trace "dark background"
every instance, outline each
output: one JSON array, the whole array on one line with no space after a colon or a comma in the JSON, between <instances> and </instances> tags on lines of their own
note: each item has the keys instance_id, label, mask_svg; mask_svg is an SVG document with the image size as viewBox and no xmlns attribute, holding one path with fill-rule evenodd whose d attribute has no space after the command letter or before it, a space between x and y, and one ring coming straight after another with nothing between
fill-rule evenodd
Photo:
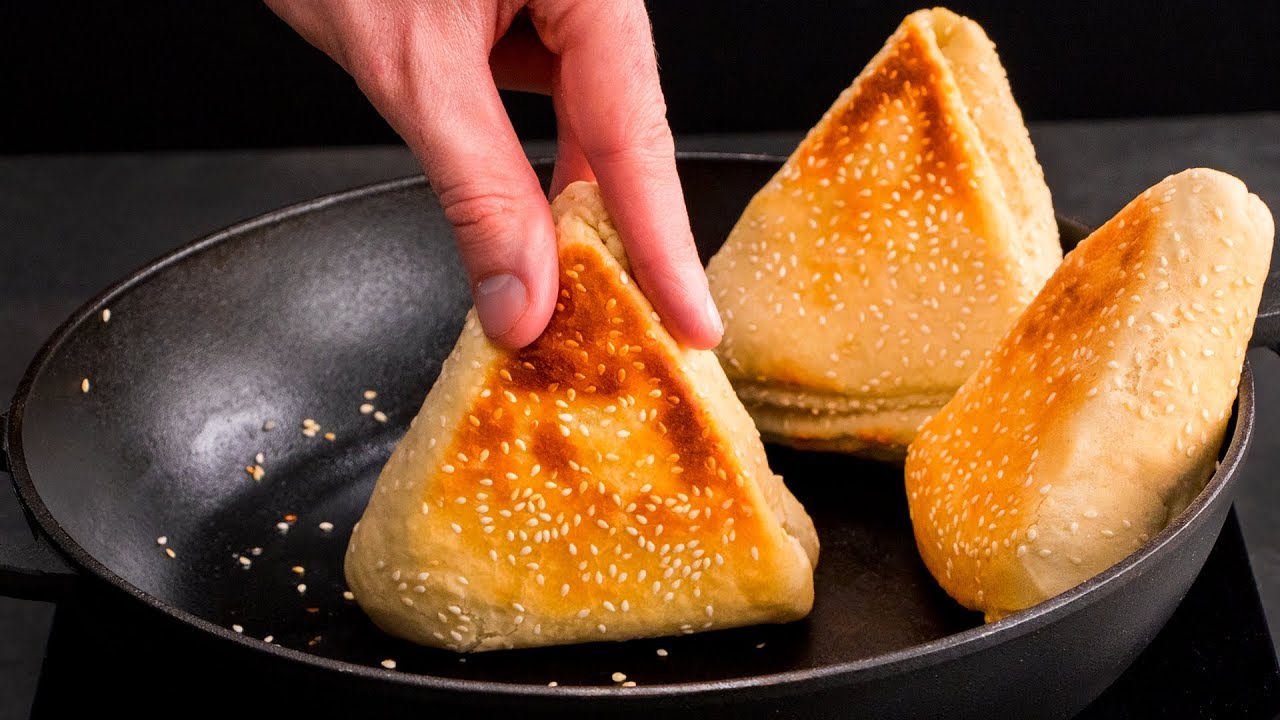
<instances>
[{"instance_id":1,"label":"dark background","mask_svg":"<svg viewBox=\"0 0 1280 720\"><path fill-rule=\"evenodd\" d=\"M304 146L396 142L395 137L338 67L291 32L260 3L248 0L61 1L0 3L0 153L197 148ZM1214 113L1280 109L1280 2L1010 2L953 0L950 7L979 21L996 43L1028 120ZM927 3L892 0L649 0L673 128L677 134L806 129L867 62L906 13ZM554 136L547 99L513 94L507 102L525 139Z\"/></svg>"}]
</instances>

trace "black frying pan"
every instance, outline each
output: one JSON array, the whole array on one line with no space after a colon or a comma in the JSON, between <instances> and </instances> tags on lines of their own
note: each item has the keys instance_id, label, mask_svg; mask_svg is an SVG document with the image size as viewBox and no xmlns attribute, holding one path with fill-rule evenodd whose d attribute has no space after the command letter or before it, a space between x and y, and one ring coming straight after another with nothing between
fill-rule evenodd
<instances>
[{"instance_id":1,"label":"black frying pan","mask_svg":"<svg viewBox=\"0 0 1280 720\"><path fill-rule=\"evenodd\" d=\"M470 298L443 215L421 179L408 179L316 200L242 224L194 243L152 264L84 306L55 333L28 369L9 410L4 448L20 498L52 553L14 537L0 543L0 587L20 596L52 597L76 583L104 583L216 640L239 644L246 665L281 672L281 682L322 682L419 701L434 712L486 709L516 710L523 716L730 712L735 716L1066 717L1084 707L1117 677L1161 628L1196 576L1223 523L1253 426L1253 384L1245 367L1232 429L1218 471L1192 506L1131 557L1074 590L988 626L940 592L918 558L907 517L900 468L840 456L770 448L770 458L817 522L823 549L814 611L806 621L674 638L459 656L407 644L379 633L354 604L344 600L341 566L346 540L385 458L421 402L454 342ZM748 199L778 168L778 158L687 154L679 161L691 216L704 258L715 251ZM1274 345L1280 328L1274 294L1268 292L1256 337ZM366 388L376 389L386 424L358 411ZM1079 224L1061 221L1064 247L1070 248L1085 235ZM257 483L243 471L262 450L266 476ZM322 424L317 438L300 433L304 417ZM617 688L610 675L624 671L638 687ZM297 515L284 534L276 528L286 515Z\"/></svg>"}]
</instances>

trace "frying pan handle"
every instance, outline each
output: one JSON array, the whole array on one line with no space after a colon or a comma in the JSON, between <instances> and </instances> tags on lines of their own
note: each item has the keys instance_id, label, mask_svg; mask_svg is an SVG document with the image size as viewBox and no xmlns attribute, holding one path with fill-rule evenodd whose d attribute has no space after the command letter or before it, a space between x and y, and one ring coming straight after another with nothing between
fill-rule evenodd
<instances>
[{"instance_id":1,"label":"frying pan handle","mask_svg":"<svg viewBox=\"0 0 1280 720\"><path fill-rule=\"evenodd\" d=\"M1280 269L1275 269L1266 278L1253 334L1250 345L1256 347L1266 347L1271 349L1275 352L1280 353Z\"/></svg>"},{"instance_id":2,"label":"frying pan handle","mask_svg":"<svg viewBox=\"0 0 1280 720\"><path fill-rule=\"evenodd\" d=\"M70 587L77 577L76 573L40 532L33 518L18 497L15 486L12 500L5 500L6 495L0 491L0 502L10 502L19 507L26 518L26 529L13 522L0 522L0 596L34 600L56 600ZM11 475L8 450L7 415L0 415L0 473ZM16 512L0 511L0 516L16 517Z\"/></svg>"}]
</instances>

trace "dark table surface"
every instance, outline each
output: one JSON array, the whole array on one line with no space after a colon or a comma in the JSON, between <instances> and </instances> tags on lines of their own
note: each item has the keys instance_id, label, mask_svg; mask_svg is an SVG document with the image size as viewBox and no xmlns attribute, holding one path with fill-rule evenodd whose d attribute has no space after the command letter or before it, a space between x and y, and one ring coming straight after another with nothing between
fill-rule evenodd
<instances>
[{"instance_id":1,"label":"dark table surface","mask_svg":"<svg viewBox=\"0 0 1280 720\"><path fill-rule=\"evenodd\" d=\"M0 397L5 405L24 367L45 337L77 306L117 278L162 253L231 222L314 196L417 171L411 156L400 147L334 149L0 157ZM1280 212L1280 113L1237 116L1043 124L1033 126L1032 133L1058 212L1096 225L1109 217L1133 196L1166 175L1191 166L1211 166L1239 176L1274 209ZM1257 440L1241 480L1236 510L1273 638L1280 627L1280 485L1274 482L1280 460L1280 359L1263 350L1251 354L1259 399ZM0 718L24 716L34 691L53 614L52 605L0 598ZM687 138L682 148L787 153L799 134ZM16 527L23 522L13 501L0 500L0 526ZM547 155L550 146L534 143L530 154ZM1233 521L1221 546L1235 542Z\"/></svg>"}]
</instances>

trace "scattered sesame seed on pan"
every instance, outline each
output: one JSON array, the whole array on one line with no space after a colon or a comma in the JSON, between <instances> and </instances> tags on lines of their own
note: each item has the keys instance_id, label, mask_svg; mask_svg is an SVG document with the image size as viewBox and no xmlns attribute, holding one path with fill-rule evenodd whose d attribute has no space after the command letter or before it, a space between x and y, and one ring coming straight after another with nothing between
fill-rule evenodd
<instances>
[{"instance_id":1,"label":"scattered sesame seed on pan","mask_svg":"<svg viewBox=\"0 0 1280 720\"><path fill-rule=\"evenodd\" d=\"M394 670L397 666L396 661L388 658L381 661L381 666L389 670Z\"/></svg>"},{"instance_id":2,"label":"scattered sesame seed on pan","mask_svg":"<svg viewBox=\"0 0 1280 720\"><path fill-rule=\"evenodd\" d=\"M355 597L354 592L347 590L342 593L344 600L350 601L354 601Z\"/></svg>"},{"instance_id":3,"label":"scattered sesame seed on pan","mask_svg":"<svg viewBox=\"0 0 1280 720\"><path fill-rule=\"evenodd\" d=\"M239 564L247 569L251 566L252 562L250 558L241 554L238 559Z\"/></svg>"},{"instance_id":4,"label":"scattered sesame seed on pan","mask_svg":"<svg viewBox=\"0 0 1280 720\"><path fill-rule=\"evenodd\" d=\"M273 643L274 641L274 636L269 634L263 637L263 641L267 643Z\"/></svg>"},{"instance_id":5,"label":"scattered sesame seed on pan","mask_svg":"<svg viewBox=\"0 0 1280 720\"><path fill-rule=\"evenodd\" d=\"M80 385L82 393L88 393L90 388L90 382L87 377L82 379Z\"/></svg>"},{"instance_id":6,"label":"scattered sesame seed on pan","mask_svg":"<svg viewBox=\"0 0 1280 720\"><path fill-rule=\"evenodd\" d=\"M368 400L376 399L377 395L377 392L373 390L365 390L363 393L363 397Z\"/></svg>"},{"instance_id":7,"label":"scattered sesame seed on pan","mask_svg":"<svg viewBox=\"0 0 1280 720\"><path fill-rule=\"evenodd\" d=\"M323 438L327 441L332 442L336 440L336 434L332 431L324 433Z\"/></svg>"},{"instance_id":8,"label":"scattered sesame seed on pan","mask_svg":"<svg viewBox=\"0 0 1280 720\"><path fill-rule=\"evenodd\" d=\"M162 546L166 545L168 541L167 535L161 535L156 538L156 544Z\"/></svg>"},{"instance_id":9,"label":"scattered sesame seed on pan","mask_svg":"<svg viewBox=\"0 0 1280 720\"><path fill-rule=\"evenodd\" d=\"M260 451L260 452L256 453L255 458L256 463L260 465L265 463L265 457L264 453Z\"/></svg>"},{"instance_id":10,"label":"scattered sesame seed on pan","mask_svg":"<svg viewBox=\"0 0 1280 720\"><path fill-rule=\"evenodd\" d=\"M305 567L298 565L296 565L291 568L291 570L294 574L301 575L305 573Z\"/></svg>"},{"instance_id":11,"label":"scattered sesame seed on pan","mask_svg":"<svg viewBox=\"0 0 1280 720\"><path fill-rule=\"evenodd\" d=\"M296 522L297 518L296 514L289 513L284 516L284 521L290 523Z\"/></svg>"},{"instance_id":12,"label":"scattered sesame seed on pan","mask_svg":"<svg viewBox=\"0 0 1280 720\"><path fill-rule=\"evenodd\" d=\"M171 559L176 557L175 551L171 548L166 547L164 551L167 556Z\"/></svg>"},{"instance_id":13,"label":"scattered sesame seed on pan","mask_svg":"<svg viewBox=\"0 0 1280 720\"><path fill-rule=\"evenodd\" d=\"M766 643L762 642L755 645L756 649L763 649L766 645Z\"/></svg>"},{"instance_id":14,"label":"scattered sesame seed on pan","mask_svg":"<svg viewBox=\"0 0 1280 720\"><path fill-rule=\"evenodd\" d=\"M232 630L237 633L243 633L244 629L242 625L238 624L234 624L230 626Z\"/></svg>"},{"instance_id":15,"label":"scattered sesame seed on pan","mask_svg":"<svg viewBox=\"0 0 1280 720\"><path fill-rule=\"evenodd\" d=\"M305 594L307 589L306 584L301 584L301 583L297 585L296 589L299 594Z\"/></svg>"},{"instance_id":16,"label":"scattered sesame seed on pan","mask_svg":"<svg viewBox=\"0 0 1280 720\"><path fill-rule=\"evenodd\" d=\"M636 687L637 683L634 681L629 680L621 683L621 687Z\"/></svg>"},{"instance_id":17,"label":"scattered sesame seed on pan","mask_svg":"<svg viewBox=\"0 0 1280 720\"><path fill-rule=\"evenodd\" d=\"M265 475L265 469L260 465L256 464L247 466L245 468L246 473L252 477L256 481L261 481Z\"/></svg>"},{"instance_id":18,"label":"scattered sesame seed on pan","mask_svg":"<svg viewBox=\"0 0 1280 720\"><path fill-rule=\"evenodd\" d=\"M667 650L659 647L656 651L657 656L662 657L667 657L669 654Z\"/></svg>"},{"instance_id":19,"label":"scattered sesame seed on pan","mask_svg":"<svg viewBox=\"0 0 1280 720\"><path fill-rule=\"evenodd\" d=\"M252 547L249 552L252 556L256 557L261 555L264 549L260 547Z\"/></svg>"},{"instance_id":20,"label":"scattered sesame seed on pan","mask_svg":"<svg viewBox=\"0 0 1280 720\"><path fill-rule=\"evenodd\" d=\"M269 419L263 423L261 430L265 432L269 432L273 430L277 427L277 421Z\"/></svg>"},{"instance_id":21,"label":"scattered sesame seed on pan","mask_svg":"<svg viewBox=\"0 0 1280 720\"><path fill-rule=\"evenodd\" d=\"M290 528L289 523L283 521L276 523L276 529L281 533L287 533Z\"/></svg>"},{"instance_id":22,"label":"scattered sesame seed on pan","mask_svg":"<svg viewBox=\"0 0 1280 720\"><path fill-rule=\"evenodd\" d=\"M383 423L387 422L388 416L382 411L376 411L373 415L375 420L378 422Z\"/></svg>"},{"instance_id":23,"label":"scattered sesame seed on pan","mask_svg":"<svg viewBox=\"0 0 1280 720\"><path fill-rule=\"evenodd\" d=\"M111 310L108 308L104 308L101 313L101 318L103 323L109 323L111 318Z\"/></svg>"},{"instance_id":24,"label":"scattered sesame seed on pan","mask_svg":"<svg viewBox=\"0 0 1280 720\"><path fill-rule=\"evenodd\" d=\"M318 524L319 529L323 532L331 532L334 528L334 523L327 521L323 521Z\"/></svg>"},{"instance_id":25,"label":"scattered sesame seed on pan","mask_svg":"<svg viewBox=\"0 0 1280 720\"><path fill-rule=\"evenodd\" d=\"M619 683L623 682L627 680L627 676L622 672L618 671L613 673L611 677L614 682Z\"/></svg>"},{"instance_id":26,"label":"scattered sesame seed on pan","mask_svg":"<svg viewBox=\"0 0 1280 720\"><path fill-rule=\"evenodd\" d=\"M365 403L359 406L359 410L361 414L371 414L375 410L374 406L370 403Z\"/></svg>"},{"instance_id":27,"label":"scattered sesame seed on pan","mask_svg":"<svg viewBox=\"0 0 1280 720\"><path fill-rule=\"evenodd\" d=\"M547 684L548 687L558 687L558 682L554 681L549 681Z\"/></svg>"}]
</instances>

